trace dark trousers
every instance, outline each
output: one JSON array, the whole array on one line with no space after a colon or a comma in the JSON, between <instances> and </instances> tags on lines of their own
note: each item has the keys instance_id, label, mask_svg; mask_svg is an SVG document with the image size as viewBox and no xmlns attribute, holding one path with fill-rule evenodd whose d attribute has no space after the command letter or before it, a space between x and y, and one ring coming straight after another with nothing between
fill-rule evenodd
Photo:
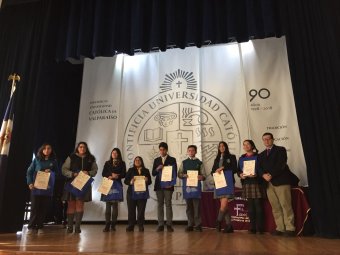
<instances>
[{"instance_id":1,"label":"dark trousers","mask_svg":"<svg viewBox=\"0 0 340 255\"><path fill-rule=\"evenodd\" d=\"M188 220L188 226L193 226L197 227L201 226L201 219L200 204L200 200L202 200L197 198L194 198L190 199L186 199L186 205L187 203L186 212Z\"/></svg>"},{"instance_id":2,"label":"dark trousers","mask_svg":"<svg viewBox=\"0 0 340 255\"><path fill-rule=\"evenodd\" d=\"M172 195L174 191L168 190L157 190L156 193L157 198L158 202L158 225L160 226L164 226L164 205L165 203L166 211L166 216L167 224L168 226L172 226L173 213L172 206Z\"/></svg>"},{"instance_id":3,"label":"dark trousers","mask_svg":"<svg viewBox=\"0 0 340 255\"><path fill-rule=\"evenodd\" d=\"M249 198L247 199L248 211L248 215L250 220L251 230L263 232L264 230L264 215L263 202L261 198L255 198L257 199Z\"/></svg>"},{"instance_id":4,"label":"dark trousers","mask_svg":"<svg viewBox=\"0 0 340 255\"><path fill-rule=\"evenodd\" d=\"M105 218L106 224L110 224L110 220L112 219L111 223L113 227L114 226L115 226L117 222L118 214L118 204L119 202L115 200L116 201L110 201L106 202Z\"/></svg>"},{"instance_id":5,"label":"dark trousers","mask_svg":"<svg viewBox=\"0 0 340 255\"><path fill-rule=\"evenodd\" d=\"M137 200L133 200L131 194L127 194L128 217L128 224L129 226L133 226L137 223L139 226L143 226L145 221L145 212L147 200L145 199ZM137 211L137 222L136 219L136 209Z\"/></svg>"},{"instance_id":6,"label":"dark trousers","mask_svg":"<svg viewBox=\"0 0 340 255\"><path fill-rule=\"evenodd\" d=\"M43 228L43 224L45 219L48 208L51 198L52 197L46 196L39 196L31 195L31 211L30 220L28 226L29 229L34 228L40 229Z\"/></svg>"}]
</instances>

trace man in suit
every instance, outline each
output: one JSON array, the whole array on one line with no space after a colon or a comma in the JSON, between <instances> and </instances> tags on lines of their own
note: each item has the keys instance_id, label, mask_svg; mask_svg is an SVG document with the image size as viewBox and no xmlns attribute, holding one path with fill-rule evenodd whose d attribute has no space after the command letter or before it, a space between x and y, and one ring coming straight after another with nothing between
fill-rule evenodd
<instances>
[{"instance_id":1,"label":"man in suit","mask_svg":"<svg viewBox=\"0 0 340 255\"><path fill-rule=\"evenodd\" d=\"M264 151L259 154L259 165L262 172L262 176L267 183L267 196L272 208L272 211L276 225L276 230L271 234L274 235L295 236L294 215L291 202L290 170L287 164L287 153L284 147L274 145L274 139L272 133L266 133L261 137L266 148Z\"/></svg>"},{"instance_id":2,"label":"man in suit","mask_svg":"<svg viewBox=\"0 0 340 255\"><path fill-rule=\"evenodd\" d=\"M162 188L161 185L161 176L162 170L164 166L172 166L174 172L177 173L177 166L176 159L168 155L168 145L164 142L160 142L159 147L160 157L157 157L154 161L152 171L152 175L156 177L154 186L154 190L156 193L158 204L158 225L157 232L161 232L164 231L164 202L166 209L166 220L167 220L166 224L168 233L174 231L172 224L173 215L172 206L172 195L174 191L174 186L169 186ZM175 178L176 180L176 175Z\"/></svg>"}]
</instances>

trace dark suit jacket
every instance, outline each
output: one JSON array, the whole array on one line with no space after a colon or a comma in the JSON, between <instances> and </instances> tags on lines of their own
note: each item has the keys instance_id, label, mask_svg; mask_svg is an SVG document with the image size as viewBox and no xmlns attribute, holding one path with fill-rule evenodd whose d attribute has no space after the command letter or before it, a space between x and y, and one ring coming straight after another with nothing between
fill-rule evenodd
<instances>
[{"instance_id":1,"label":"dark suit jacket","mask_svg":"<svg viewBox=\"0 0 340 255\"><path fill-rule=\"evenodd\" d=\"M160 179L159 171L156 170L159 165L163 165L162 163L162 159L163 158L159 157L155 159L153 164L152 173L153 176L156 176L154 187L154 191L161 190ZM164 163L164 166L173 166L177 174L177 165L176 160L175 158L168 155ZM165 189L170 190L174 191L174 187L173 186Z\"/></svg>"},{"instance_id":2,"label":"dark suit jacket","mask_svg":"<svg viewBox=\"0 0 340 255\"><path fill-rule=\"evenodd\" d=\"M133 167L131 169L130 167L126 174L124 182L126 185L130 185L128 187L127 194L131 194L132 190L132 186L130 183L132 179L136 176L139 176L139 174L137 168ZM146 185L150 185L152 183L151 176L149 170L150 169L144 168L141 169L141 174L140 176L144 176L148 178Z\"/></svg>"},{"instance_id":3,"label":"dark suit jacket","mask_svg":"<svg viewBox=\"0 0 340 255\"><path fill-rule=\"evenodd\" d=\"M291 184L290 179L290 170L287 164L287 153L285 148L280 146L273 145L269 155L267 157L267 151L265 150L259 154L258 158L259 162L259 165L261 176L265 173L269 173L272 177L271 182L274 186L285 185Z\"/></svg>"}]
</instances>

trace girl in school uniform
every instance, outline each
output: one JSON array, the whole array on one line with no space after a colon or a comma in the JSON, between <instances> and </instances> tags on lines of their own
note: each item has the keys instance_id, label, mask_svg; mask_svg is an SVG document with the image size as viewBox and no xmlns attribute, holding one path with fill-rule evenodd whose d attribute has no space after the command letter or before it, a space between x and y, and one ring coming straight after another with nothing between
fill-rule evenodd
<instances>
[{"instance_id":1,"label":"girl in school uniform","mask_svg":"<svg viewBox=\"0 0 340 255\"><path fill-rule=\"evenodd\" d=\"M227 143L223 141L221 141L218 146L218 152L213 165L211 173L212 175L216 172L219 173L227 171L232 171L233 174L237 172L237 163L236 156L230 153ZM228 206L228 202L234 198L234 194L223 195L217 196L215 191L214 198L220 200L220 207L216 223L216 230L220 232L221 230L221 224L224 218L225 220L226 226L222 233L233 233L233 228L231 224L231 216L229 212ZM234 175L233 180L234 182Z\"/></svg>"}]
</instances>

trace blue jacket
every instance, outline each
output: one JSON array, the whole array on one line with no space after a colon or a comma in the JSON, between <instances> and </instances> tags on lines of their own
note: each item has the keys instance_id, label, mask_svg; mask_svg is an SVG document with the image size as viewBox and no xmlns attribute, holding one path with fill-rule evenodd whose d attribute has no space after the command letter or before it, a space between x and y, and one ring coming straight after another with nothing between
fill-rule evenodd
<instances>
[{"instance_id":1,"label":"blue jacket","mask_svg":"<svg viewBox=\"0 0 340 255\"><path fill-rule=\"evenodd\" d=\"M41 160L37 158L35 158L30 165L27 170L27 184L33 184L36 173L36 172L41 171L45 171L43 170L49 169L53 172L56 172L57 170L57 160L55 159L49 159L47 160L43 159Z\"/></svg>"}]
</instances>

